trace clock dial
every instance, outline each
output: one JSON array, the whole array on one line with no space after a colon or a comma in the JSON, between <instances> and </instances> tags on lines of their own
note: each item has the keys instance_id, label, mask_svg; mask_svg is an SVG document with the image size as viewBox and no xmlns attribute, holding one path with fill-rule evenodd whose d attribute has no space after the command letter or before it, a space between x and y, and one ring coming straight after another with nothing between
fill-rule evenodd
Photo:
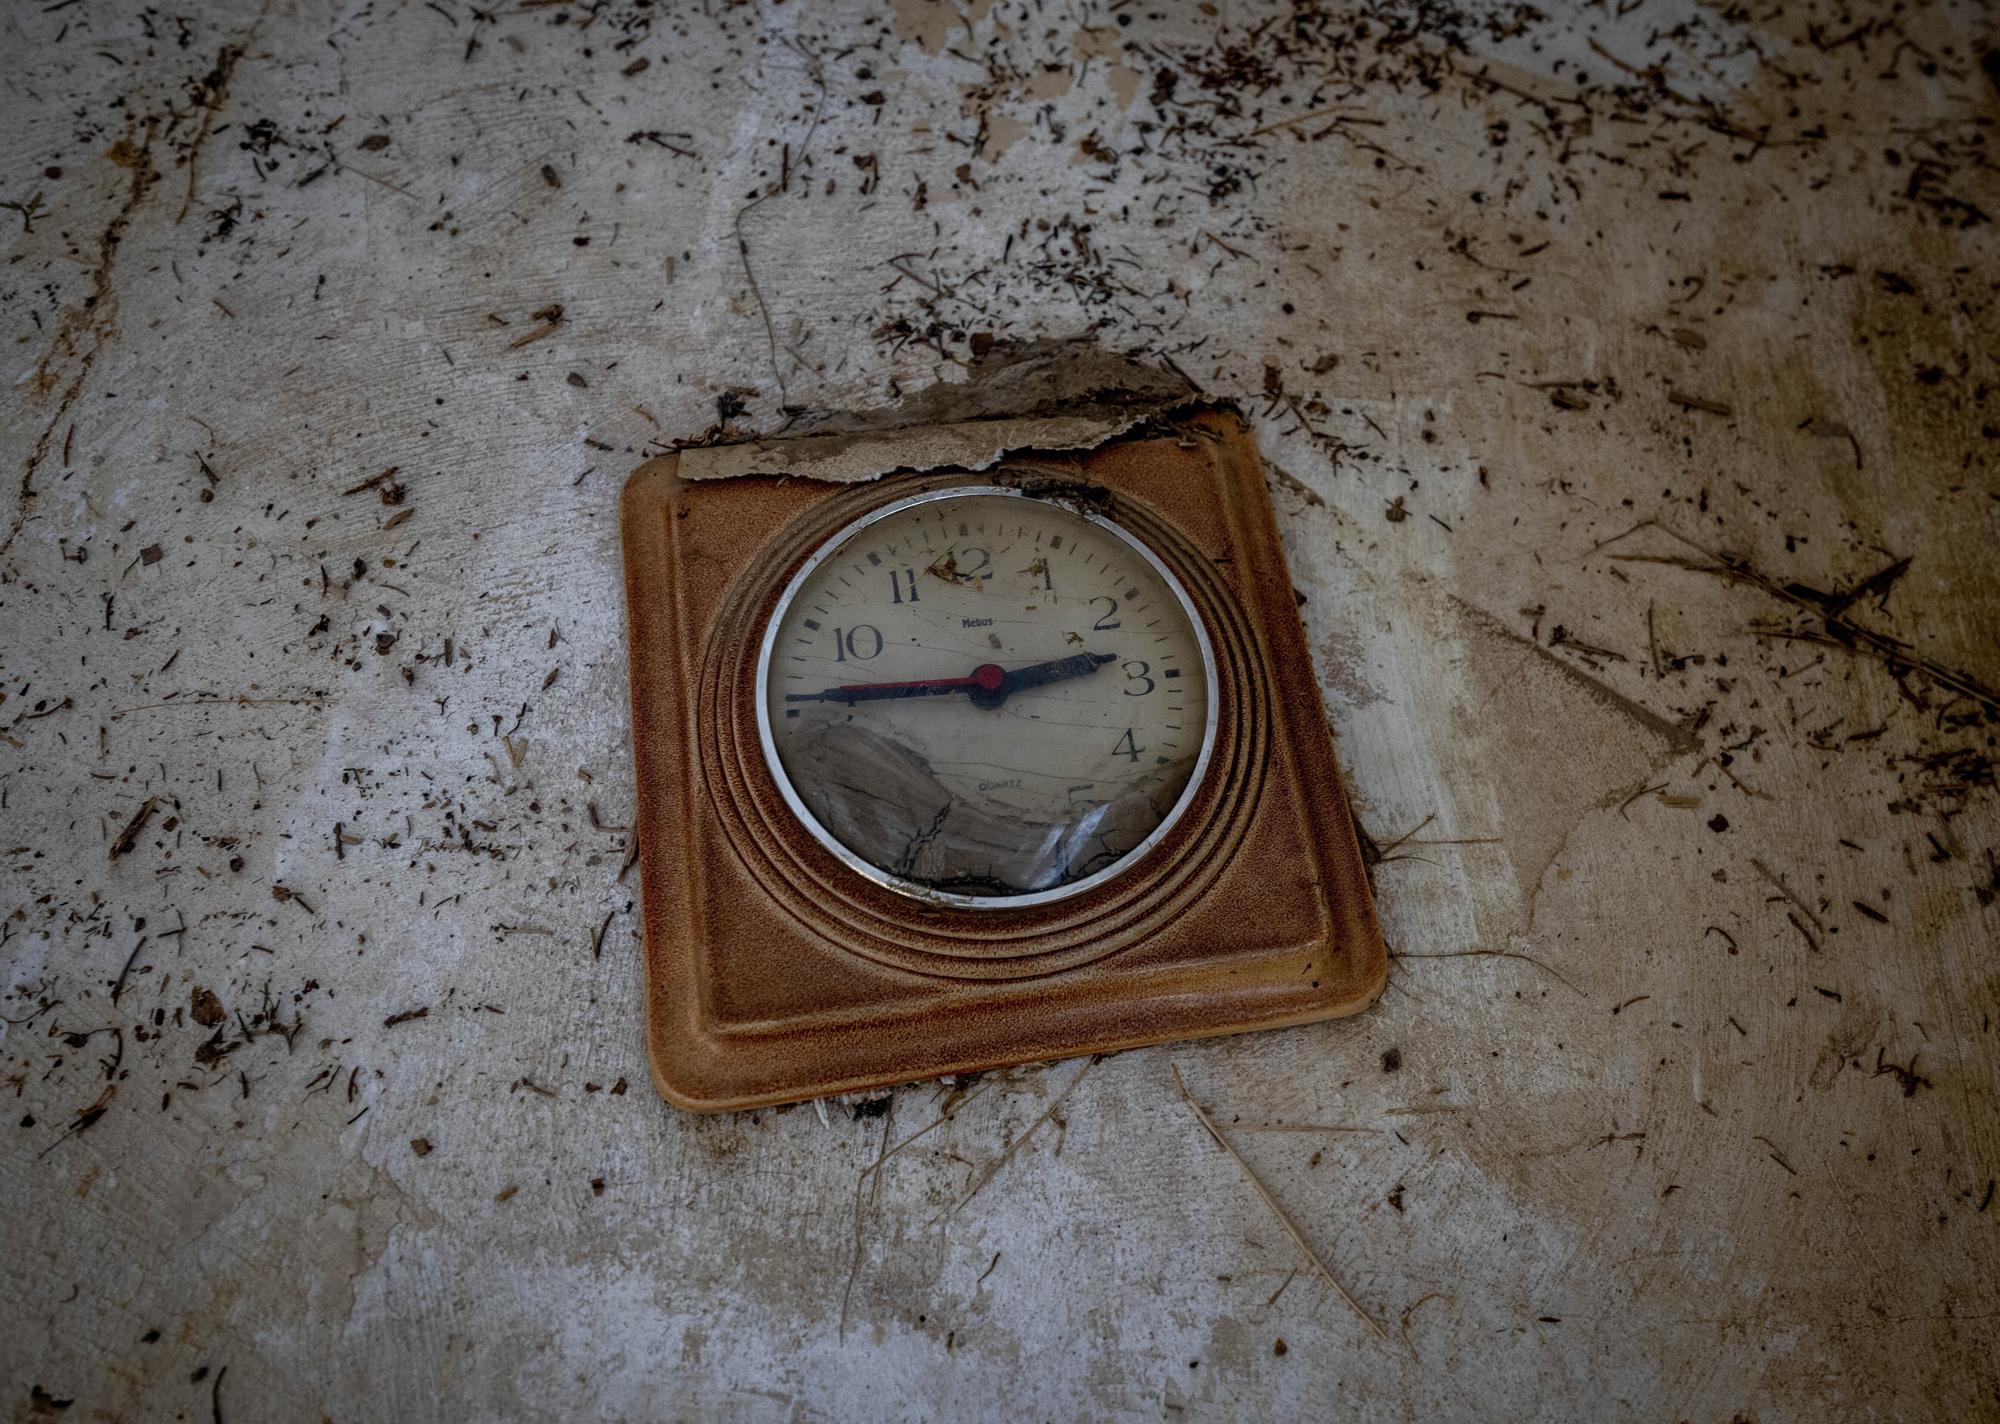
<instances>
[{"instance_id":1,"label":"clock dial","mask_svg":"<svg viewBox=\"0 0 2000 1424\"><path fill-rule=\"evenodd\" d=\"M1129 867L1164 834L1192 795L1212 742L1212 652L1185 593L1164 565L1131 535L1105 519L999 487L942 491L892 503L834 536L791 581L770 621L760 666L760 722L767 759L789 803L822 842L860 872L902 891L959 904L1000 908L1077 894Z\"/></svg>"}]
</instances>

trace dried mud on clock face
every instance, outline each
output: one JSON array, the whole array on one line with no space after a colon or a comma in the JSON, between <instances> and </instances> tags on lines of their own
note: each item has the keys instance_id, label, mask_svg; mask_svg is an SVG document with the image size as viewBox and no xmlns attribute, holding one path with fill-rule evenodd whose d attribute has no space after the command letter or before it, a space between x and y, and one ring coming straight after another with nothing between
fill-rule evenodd
<instances>
[{"instance_id":1,"label":"dried mud on clock face","mask_svg":"<svg viewBox=\"0 0 2000 1424\"><path fill-rule=\"evenodd\" d=\"M1035 893L1068 885L1114 866L1138 848L1167 815L1193 766L1191 756L1141 776L1130 788L1107 797L1067 801L1060 822L1040 819L988 793L957 794L919 749L820 711L817 725L802 735L793 754L793 775L810 788L802 793L815 817L842 844L897 879L946 893L1001 897Z\"/></svg>"}]
</instances>

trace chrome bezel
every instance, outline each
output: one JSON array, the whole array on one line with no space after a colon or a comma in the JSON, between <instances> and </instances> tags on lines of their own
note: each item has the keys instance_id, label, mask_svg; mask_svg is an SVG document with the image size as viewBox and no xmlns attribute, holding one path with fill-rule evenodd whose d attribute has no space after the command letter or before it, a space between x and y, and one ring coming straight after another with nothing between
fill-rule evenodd
<instances>
[{"instance_id":1,"label":"chrome bezel","mask_svg":"<svg viewBox=\"0 0 2000 1424\"><path fill-rule=\"evenodd\" d=\"M1201 615L1173 570L1145 543L1116 522L1073 501L999 485L975 485L935 490L887 502L839 529L808 557L787 583L769 617L760 642L756 671L758 732L766 765L785 803L818 842L846 866L876 885L927 904L986 911L1035 907L1085 894L1133 870L1169 834L1191 805L1209 769L1216 740L1219 708L1217 671L1211 641ZM866 528L907 509L932 502L982 496L1030 498L1055 506L1111 534L1138 554L1161 578L1191 624L1200 654L1205 685L1206 714L1200 749L1185 787L1161 822L1134 848L1114 864L1081 879L1047 890L1007 896L981 896L937 890L886 872L842 844L808 809L791 781L776 747L770 708L770 670L777 633L797 595L818 568Z\"/></svg>"}]
</instances>

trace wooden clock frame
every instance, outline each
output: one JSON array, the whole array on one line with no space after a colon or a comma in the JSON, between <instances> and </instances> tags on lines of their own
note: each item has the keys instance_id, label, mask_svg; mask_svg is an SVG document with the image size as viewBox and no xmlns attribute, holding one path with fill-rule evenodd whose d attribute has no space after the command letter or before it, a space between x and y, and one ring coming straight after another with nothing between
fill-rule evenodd
<instances>
[{"instance_id":1,"label":"wooden clock frame","mask_svg":"<svg viewBox=\"0 0 2000 1424\"><path fill-rule=\"evenodd\" d=\"M1365 1008L1385 983L1386 958L1258 456L1238 416L1204 409L1162 434L1124 439L1079 456L1024 457L983 472L901 474L853 485L771 476L685 481L673 454L646 463L627 482L622 507L630 642L649 1057L658 1091L683 1109L739 1109L1064 1056L1321 1020ZM789 578L825 540L870 509L911 494L961 485L1004 485L1104 515L1137 537L1174 571L1202 619L1215 654L1216 743L1198 790L1173 828L1127 871L1083 894L1026 908L970 910L931 902L871 882L833 856L790 811L765 761L757 727L755 667L764 629Z\"/></svg>"}]
</instances>

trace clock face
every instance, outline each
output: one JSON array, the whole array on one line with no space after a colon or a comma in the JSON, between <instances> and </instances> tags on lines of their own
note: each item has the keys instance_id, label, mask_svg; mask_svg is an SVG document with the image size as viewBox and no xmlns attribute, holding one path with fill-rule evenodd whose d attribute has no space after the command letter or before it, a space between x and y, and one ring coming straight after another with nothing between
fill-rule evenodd
<instances>
[{"instance_id":1,"label":"clock face","mask_svg":"<svg viewBox=\"0 0 2000 1424\"><path fill-rule=\"evenodd\" d=\"M822 844L863 875L905 893L966 907L1006 908L1079 894L1129 868L1164 835L1192 798L1214 739L1213 653L1185 591L1154 554L1109 520L1003 487L939 490L888 504L840 532L810 558L783 593L766 631L759 667L759 721L765 755L785 799Z\"/></svg>"}]
</instances>

